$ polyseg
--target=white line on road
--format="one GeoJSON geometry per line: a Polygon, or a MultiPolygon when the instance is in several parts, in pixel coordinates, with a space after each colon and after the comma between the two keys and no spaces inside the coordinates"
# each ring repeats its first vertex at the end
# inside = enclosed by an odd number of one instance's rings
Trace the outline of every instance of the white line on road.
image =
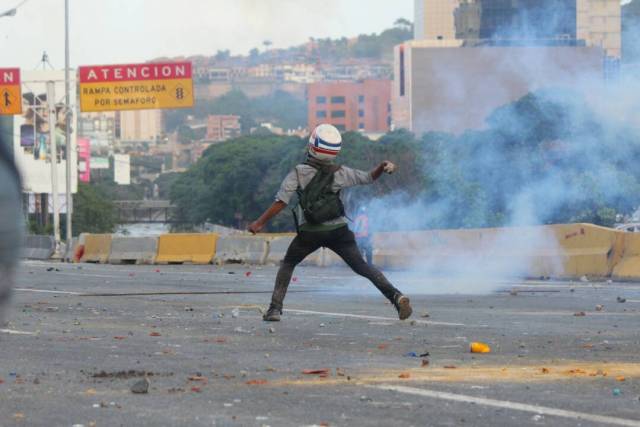
{"type": "Polygon", "coordinates": [[[49,290],[36,289],[24,288],[14,288],[14,291],[30,292],[39,293],[50,293],[59,294],[78,295],[82,295],[82,293],[76,292],[65,291],[49,290]]]}
{"type": "MultiPolygon", "coordinates": [[[[366,315],[362,315],[347,313],[342,313],[324,312],[304,310],[286,309],[285,312],[288,312],[300,314],[309,314],[330,316],[337,317],[344,317],[364,319],[373,320],[398,320],[397,318],[374,316],[366,315]]],[[[422,324],[432,325],[449,326],[466,326],[465,324],[457,323],[441,322],[418,320],[414,320],[414,322],[422,324]]],[[[474,325],[477,327],[486,327],[486,325],[474,325]]]]}
{"type": "Polygon", "coordinates": [[[8,329],[0,329],[0,333],[4,333],[12,335],[36,335],[36,333],[32,332],[23,331],[8,329]]]}
{"type": "Polygon", "coordinates": [[[640,421],[614,417],[598,415],[566,410],[534,405],[491,399],[431,390],[410,387],[387,385],[372,385],[366,387],[432,398],[487,406],[526,412],[543,415],[554,416],[597,423],[629,427],[640,427],[640,421]]]}

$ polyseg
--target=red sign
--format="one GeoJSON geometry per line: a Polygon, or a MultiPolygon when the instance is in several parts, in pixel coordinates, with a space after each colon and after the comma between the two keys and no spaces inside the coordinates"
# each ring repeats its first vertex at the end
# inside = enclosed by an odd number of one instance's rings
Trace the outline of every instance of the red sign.
{"type": "Polygon", "coordinates": [[[0,68],[0,115],[14,115],[22,113],[22,101],[20,79],[20,70],[17,68],[0,68]]]}
{"type": "Polygon", "coordinates": [[[79,171],[80,172],[79,177],[79,181],[86,183],[90,182],[90,167],[91,169],[90,160],[91,156],[90,143],[90,139],[86,138],[78,138],[77,140],[79,171]]]}
{"type": "Polygon", "coordinates": [[[190,62],[177,62],[175,63],[157,63],[116,65],[94,66],[83,66],[79,68],[80,83],[89,83],[148,80],[187,79],[192,78],[192,66],[190,62]]]}
{"type": "Polygon", "coordinates": [[[6,68],[4,69],[0,68],[0,85],[20,85],[20,70],[17,68],[6,68]]]}

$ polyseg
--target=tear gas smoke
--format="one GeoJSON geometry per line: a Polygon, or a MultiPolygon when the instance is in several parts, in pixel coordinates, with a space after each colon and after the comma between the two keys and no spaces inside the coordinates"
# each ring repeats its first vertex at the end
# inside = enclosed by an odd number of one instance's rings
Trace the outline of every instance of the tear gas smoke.
{"type": "MultiPolygon", "coordinates": [[[[640,204],[640,79],[640,74],[622,71],[617,78],[605,80],[603,72],[584,71],[552,86],[539,87],[535,77],[552,65],[542,49],[532,49],[531,57],[524,58],[530,87],[538,89],[516,102],[497,109],[486,119],[487,129],[468,131],[461,135],[427,134],[421,137],[424,172],[430,185],[418,199],[397,193],[369,201],[367,210],[374,229],[380,231],[529,226],[563,222],[597,222],[610,226],[620,215],[630,215],[640,204]]],[[[414,251],[408,271],[389,274],[406,293],[484,293],[494,291],[504,282],[525,276],[530,269],[531,256],[542,250],[560,250],[555,236],[537,227],[514,239],[513,233],[499,234],[492,243],[483,246],[483,251],[518,254],[505,260],[480,258],[477,249],[459,250],[455,256],[442,257],[436,262],[425,262],[428,245],[414,251]]],[[[443,87],[451,88],[453,97],[459,89],[455,73],[439,73],[443,87]]],[[[516,38],[536,39],[536,22],[526,21],[530,24],[521,26],[516,38]],[[531,33],[523,36],[523,29],[531,33]]],[[[495,93],[501,93],[501,82],[499,77],[483,78],[477,84],[495,85],[495,93]]],[[[500,67],[523,66],[521,57],[517,65],[506,58],[500,67]]],[[[546,22],[558,20],[551,10],[546,22]]],[[[470,108],[482,100],[469,100],[470,108]]],[[[452,116],[464,111],[449,111],[452,116]]]]}

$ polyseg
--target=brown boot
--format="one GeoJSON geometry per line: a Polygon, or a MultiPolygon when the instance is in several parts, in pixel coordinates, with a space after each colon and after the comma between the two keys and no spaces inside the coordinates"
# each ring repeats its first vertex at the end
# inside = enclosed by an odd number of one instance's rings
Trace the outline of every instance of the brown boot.
{"type": "Polygon", "coordinates": [[[412,313],[412,309],[411,307],[409,298],[403,295],[399,294],[394,298],[394,305],[398,312],[399,318],[400,320],[404,320],[410,317],[412,313]]]}

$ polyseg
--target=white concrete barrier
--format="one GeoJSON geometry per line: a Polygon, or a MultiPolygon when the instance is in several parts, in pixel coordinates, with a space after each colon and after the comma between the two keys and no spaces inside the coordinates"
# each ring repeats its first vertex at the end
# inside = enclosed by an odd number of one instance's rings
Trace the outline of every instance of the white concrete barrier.
{"type": "Polygon", "coordinates": [[[245,236],[231,235],[233,236],[223,237],[218,240],[216,251],[215,260],[216,264],[236,263],[259,265],[265,265],[268,256],[269,250],[268,238],[260,236],[245,236]]]}
{"type": "Polygon", "coordinates": [[[50,259],[55,250],[55,242],[53,236],[33,235],[28,235],[24,237],[24,245],[22,255],[24,258],[31,259],[36,259],[43,260],[50,259]]]}
{"type": "MultiPolygon", "coordinates": [[[[277,235],[273,237],[269,237],[268,241],[269,249],[266,263],[270,265],[279,265],[285,256],[289,246],[295,237],[295,234],[287,234],[285,235],[277,235]]],[[[305,258],[301,264],[301,265],[314,266],[323,266],[323,249],[321,248],[316,251],[305,258]]]]}
{"type": "Polygon", "coordinates": [[[108,262],[111,264],[153,264],[156,258],[158,245],[158,237],[136,237],[114,236],[112,240],[110,253],[108,262]]]}

